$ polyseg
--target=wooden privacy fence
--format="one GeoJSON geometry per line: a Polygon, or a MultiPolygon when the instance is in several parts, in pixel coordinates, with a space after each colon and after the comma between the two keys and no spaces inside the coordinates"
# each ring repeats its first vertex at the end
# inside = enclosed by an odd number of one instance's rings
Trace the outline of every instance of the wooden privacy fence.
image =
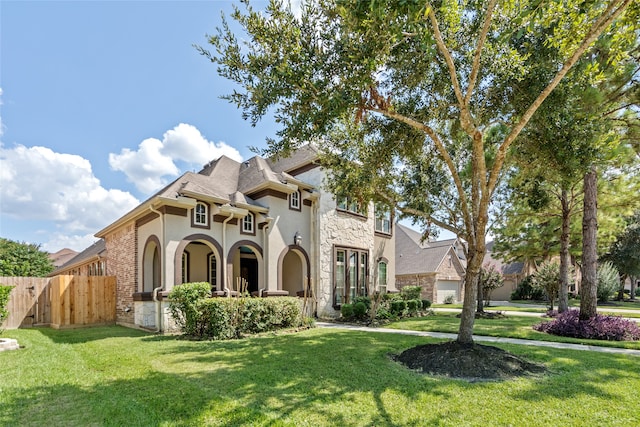
{"type": "Polygon", "coordinates": [[[0,277],[0,285],[15,286],[10,295],[8,305],[9,317],[2,326],[7,329],[14,329],[19,327],[42,326],[50,326],[54,328],[62,328],[115,323],[116,315],[116,278],[112,276],[69,276],[65,275],[46,278],[0,277]]]}

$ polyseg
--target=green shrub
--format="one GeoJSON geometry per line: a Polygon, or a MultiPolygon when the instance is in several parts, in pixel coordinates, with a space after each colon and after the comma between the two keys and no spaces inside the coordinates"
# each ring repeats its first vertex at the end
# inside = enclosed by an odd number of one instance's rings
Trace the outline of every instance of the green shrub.
{"type": "Polygon", "coordinates": [[[393,317],[393,315],[389,310],[387,307],[380,305],[382,306],[379,306],[376,312],[376,319],[379,319],[384,320],[389,319],[393,317]]]}
{"type": "Polygon", "coordinates": [[[432,302],[430,300],[424,299],[422,301],[421,299],[422,305],[422,309],[424,309],[425,310],[430,308],[432,304],[432,302]]]}
{"type": "Polygon", "coordinates": [[[454,302],[454,295],[447,295],[444,299],[444,304],[453,304],[454,302]]]}
{"type": "Polygon", "coordinates": [[[366,310],[369,310],[371,307],[371,298],[368,296],[356,296],[353,300],[354,307],[357,303],[361,302],[365,304],[366,308],[366,310]]]}
{"type": "Polygon", "coordinates": [[[198,310],[201,315],[201,320],[197,323],[203,325],[197,337],[217,340],[239,338],[247,334],[254,334],[284,328],[300,326],[302,324],[300,307],[297,298],[289,297],[267,298],[213,298],[201,300],[198,304],[198,310]]]}
{"type": "Polygon", "coordinates": [[[418,299],[410,299],[412,300],[407,300],[407,308],[410,314],[411,313],[416,313],[422,306],[422,301],[418,299]]]}
{"type": "Polygon", "coordinates": [[[406,286],[401,289],[401,295],[404,300],[413,300],[420,299],[421,297],[422,287],[420,286],[406,286]]]}
{"type": "Polygon", "coordinates": [[[169,295],[169,311],[176,323],[181,329],[184,334],[195,336],[200,336],[204,327],[200,310],[198,303],[211,295],[211,285],[206,282],[195,282],[191,283],[184,283],[173,288],[169,295]]]}
{"type": "Polygon", "coordinates": [[[406,309],[406,301],[401,299],[399,300],[392,300],[390,306],[390,312],[394,314],[400,316],[403,314],[406,309]]]}
{"type": "Polygon", "coordinates": [[[199,337],[217,340],[231,339],[239,337],[239,333],[238,298],[210,298],[208,299],[200,300],[198,304],[199,313],[201,314],[201,322],[204,326],[201,330],[199,337]]]}
{"type": "Polygon", "coordinates": [[[350,318],[354,316],[354,312],[353,305],[348,303],[341,305],[341,314],[343,318],[350,318]]]}
{"type": "Polygon", "coordinates": [[[0,332],[2,332],[1,328],[3,323],[9,314],[6,308],[9,298],[10,293],[13,288],[13,286],[0,285],[0,332]]]}
{"type": "Polygon", "coordinates": [[[599,302],[607,302],[613,293],[617,291],[620,287],[618,270],[613,265],[611,262],[607,261],[598,266],[597,273],[597,297],[599,302]]]}
{"type": "Polygon", "coordinates": [[[361,319],[365,317],[367,312],[367,307],[365,303],[361,301],[359,301],[353,305],[353,313],[356,318],[361,319]]]}
{"type": "Polygon", "coordinates": [[[511,295],[511,300],[540,300],[544,298],[544,292],[542,289],[534,288],[533,283],[533,277],[534,276],[530,275],[526,277],[517,285],[516,290],[513,291],[511,295]]]}

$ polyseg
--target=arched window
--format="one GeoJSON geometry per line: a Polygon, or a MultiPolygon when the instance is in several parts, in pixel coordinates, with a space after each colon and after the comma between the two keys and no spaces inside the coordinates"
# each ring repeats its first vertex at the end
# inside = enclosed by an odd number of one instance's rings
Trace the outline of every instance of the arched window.
{"type": "Polygon", "coordinates": [[[388,281],[387,272],[387,268],[388,266],[386,261],[378,261],[378,285],[377,289],[380,294],[385,294],[387,291],[387,279],[388,281]]]}
{"type": "Polygon", "coordinates": [[[250,212],[243,218],[242,223],[242,232],[245,234],[255,234],[255,217],[253,213],[250,212]]]}
{"type": "Polygon", "coordinates": [[[208,225],[207,205],[199,201],[194,208],[194,225],[204,226],[208,225]]]}
{"type": "Polygon", "coordinates": [[[208,273],[209,279],[209,283],[211,284],[212,290],[218,290],[217,287],[217,261],[216,257],[214,253],[210,253],[208,257],[208,261],[209,269],[208,273]]]}
{"type": "Polygon", "coordinates": [[[296,192],[290,194],[289,197],[289,208],[292,210],[301,210],[301,204],[300,199],[301,201],[300,191],[296,191],[296,192]]]}

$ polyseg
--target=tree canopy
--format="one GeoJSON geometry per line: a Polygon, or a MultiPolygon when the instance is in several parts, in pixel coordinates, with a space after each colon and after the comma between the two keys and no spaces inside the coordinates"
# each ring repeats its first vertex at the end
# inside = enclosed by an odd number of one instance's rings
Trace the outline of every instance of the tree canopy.
{"type": "Polygon", "coordinates": [[[253,124],[274,108],[276,120],[282,124],[277,140],[271,141],[267,154],[281,154],[309,140],[319,144],[334,175],[327,183],[332,191],[384,202],[428,225],[435,225],[454,232],[468,242],[464,303],[458,342],[471,342],[478,278],[486,249],[485,240],[491,203],[511,147],[538,108],[583,55],[605,31],[619,35],[610,44],[618,61],[623,59],[638,16],[638,4],[630,0],[596,1],[487,1],[460,2],[455,0],[387,2],[347,0],[304,1],[298,17],[280,1],[272,0],[265,11],[254,10],[248,3],[244,11],[237,8],[232,16],[246,33],[238,36],[226,20],[210,40],[214,53],[200,47],[200,52],[218,65],[218,72],[240,86],[225,97],[240,108],[253,124]],[[531,102],[509,102],[512,83],[530,73],[526,37],[540,33],[547,34],[546,42],[555,53],[555,68],[531,102]]]}
{"type": "Polygon", "coordinates": [[[14,241],[0,237],[0,276],[17,277],[44,277],[55,269],[49,257],[48,253],[40,250],[40,245],[14,241]]]}

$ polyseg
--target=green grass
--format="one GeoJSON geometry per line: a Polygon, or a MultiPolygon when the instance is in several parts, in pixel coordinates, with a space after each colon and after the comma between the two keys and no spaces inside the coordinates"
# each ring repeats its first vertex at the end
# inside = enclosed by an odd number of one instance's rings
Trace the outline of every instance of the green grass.
{"type": "MultiPolygon", "coordinates": [[[[580,339],[556,336],[532,330],[533,325],[541,322],[551,320],[536,317],[508,316],[507,318],[497,319],[476,319],[474,323],[474,334],[498,337],[505,337],[523,339],[571,343],[634,349],[640,349],[640,341],[627,341],[623,342],[580,339]]],[[[418,318],[411,318],[391,323],[385,327],[396,329],[437,332],[457,333],[460,325],[460,320],[455,313],[447,313],[439,312],[434,315],[418,318]]]]}
{"type": "Polygon", "coordinates": [[[27,329],[6,331],[3,336],[17,338],[24,349],[0,353],[0,425],[14,426],[199,426],[204,425],[227,426],[462,426],[558,426],[630,426],[640,424],[640,412],[635,410],[640,382],[640,358],[591,352],[502,345],[497,346],[547,366],[551,373],[541,378],[502,382],[474,383],[422,375],[405,369],[389,359],[388,355],[433,340],[402,335],[316,329],[293,334],[269,335],[231,342],[198,342],[150,335],[120,326],[72,330],[27,329]]]}

